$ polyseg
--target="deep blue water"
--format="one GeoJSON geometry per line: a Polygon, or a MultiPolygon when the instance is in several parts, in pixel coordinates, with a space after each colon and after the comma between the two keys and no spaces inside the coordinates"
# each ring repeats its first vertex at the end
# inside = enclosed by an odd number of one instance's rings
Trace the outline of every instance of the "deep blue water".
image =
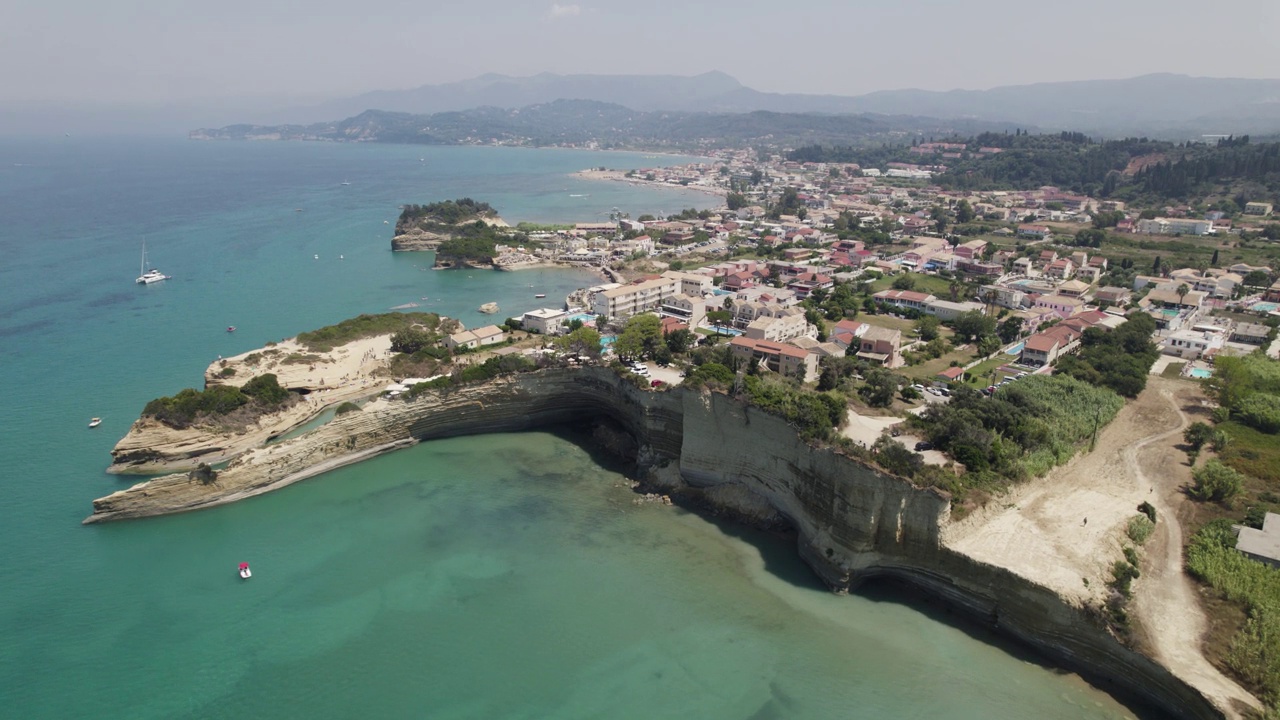
{"type": "Polygon", "coordinates": [[[148,399],[199,383],[208,361],[344,318],[412,302],[476,325],[478,304],[497,300],[506,316],[534,306],[529,285],[553,299],[596,278],[574,271],[433,272],[428,257],[388,251],[398,204],[470,196],[492,202],[509,222],[596,220],[616,206],[637,214],[710,203],[708,196],[575,179],[569,173],[589,166],[642,167],[660,162],[645,156],[549,150],[65,138],[32,142],[0,141],[0,536],[9,566],[0,603],[0,709],[14,718],[327,717],[799,717],[1106,718],[1126,714],[1113,700],[1075,680],[1024,661],[906,605],[825,594],[787,548],[749,533],[731,533],[677,509],[635,506],[622,477],[561,437],[540,433],[438,441],[342,470],[233,506],[173,517],[82,527],[92,500],[132,482],[103,473],[111,449],[148,399]],[[152,263],[174,279],[148,288],[133,285],[144,236],[152,263]],[[254,561],[255,579],[241,584],[232,572],[242,558],[254,561]],[[105,418],[100,429],[85,428],[91,415],[105,418]]]}

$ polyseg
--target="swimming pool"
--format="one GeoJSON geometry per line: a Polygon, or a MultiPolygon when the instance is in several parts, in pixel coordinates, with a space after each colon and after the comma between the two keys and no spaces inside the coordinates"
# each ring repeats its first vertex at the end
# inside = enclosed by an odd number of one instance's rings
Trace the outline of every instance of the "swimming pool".
{"type": "Polygon", "coordinates": [[[1160,312],[1165,316],[1171,318],[1177,317],[1179,314],[1179,310],[1175,309],[1164,309],[1160,312]]]}
{"type": "Polygon", "coordinates": [[[1189,371],[1189,375],[1194,378],[1200,379],[1204,379],[1212,377],[1212,371],[1208,369],[1195,367],[1189,371]]]}
{"type": "Polygon", "coordinates": [[[1025,346],[1025,342],[1022,342],[1006,350],[1006,354],[1015,356],[1020,355],[1025,346]]]}
{"type": "Polygon", "coordinates": [[[1259,302],[1251,306],[1250,309],[1255,312],[1264,313],[1274,312],[1280,305],[1273,302],[1259,302]]]}

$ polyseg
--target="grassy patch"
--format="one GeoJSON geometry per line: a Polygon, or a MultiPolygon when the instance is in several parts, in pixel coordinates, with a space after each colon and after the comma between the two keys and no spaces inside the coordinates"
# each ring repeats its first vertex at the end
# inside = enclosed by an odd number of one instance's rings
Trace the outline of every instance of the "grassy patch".
{"type": "Polygon", "coordinates": [[[938,358],[927,361],[919,365],[902,369],[903,373],[913,378],[933,381],[938,373],[949,368],[954,360],[961,365],[968,364],[973,358],[972,350],[954,350],[938,358]]]}
{"type": "MultiPolygon", "coordinates": [[[[950,298],[950,285],[955,281],[933,275],[909,272],[908,276],[914,280],[913,291],[932,294],[943,300],[950,298]]],[[[894,281],[903,275],[894,276],[885,276],[871,283],[872,293],[892,288],[894,281]]]]}
{"type": "Polygon", "coordinates": [[[1161,373],[1161,377],[1172,379],[1181,379],[1181,374],[1187,364],[1186,362],[1170,362],[1161,373]]]}
{"type": "Polygon", "coordinates": [[[1227,664],[1248,687],[1258,693],[1274,710],[1280,697],[1280,571],[1246,557],[1234,549],[1236,539],[1230,520],[1222,519],[1209,523],[1194,536],[1187,550],[1187,568],[1195,576],[1218,591],[1228,600],[1242,605],[1249,617],[1232,639],[1226,657],[1227,664]]]}
{"type": "Polygon", "coordinates": [[[1220,459],[1229,466],[1247,475],[1262,481],[1274,487],[1280,482],[1280,435],[1270,435],[1234,421],[1228,421],[1218,425],[1230,438],[1229,444],[1220,454],[1220,459]]]}
{"type": "MultiPolygon", "coordinates": [[[[984,388],[993,383],[991,373],[997,369],[1016,360],[1015,356],[1008,355],[1001,351],[996,355],[981,362],[966,372],[966,382],[975,387],[984,388]]],[[[994,379],[997,383],[1006,377],[1017,373],[997,373],[994,379]]]]}
{"type": "Polygon", "coordinates": [[[308,349],[315,352],[328,352],[339,346],[364,338],[394,333],[415,324],[423,324],[432,329],[439,324],[439,316],[433,313],[386,313],[384,314],[365,314],[325,327],[309,332],[300,333],[297,337],[298,342],[308,349]]]}

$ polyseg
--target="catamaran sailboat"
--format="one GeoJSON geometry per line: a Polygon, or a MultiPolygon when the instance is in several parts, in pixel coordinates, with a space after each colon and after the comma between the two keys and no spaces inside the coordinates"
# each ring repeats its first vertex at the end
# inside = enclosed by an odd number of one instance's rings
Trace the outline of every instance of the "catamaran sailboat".
{"type": "Polygon", "coordinates": [[[159,270],[148,267],[146,256],[145,239],[142,245],[142,255],[141,259],[140,276],[134,281],[138,284],[150,284],[168,279],[172,276],[163,275],[159,270]]]}

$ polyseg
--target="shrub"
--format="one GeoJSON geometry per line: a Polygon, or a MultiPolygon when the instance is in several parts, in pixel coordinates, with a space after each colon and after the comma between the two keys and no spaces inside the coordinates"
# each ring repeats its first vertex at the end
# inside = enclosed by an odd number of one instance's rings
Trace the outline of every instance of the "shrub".
{"type": "Polygon", "coordinates": [[[1145,543],[1152,533],[1154,529],[1154,523],[1147,515],[1139,515],[1130,519],[1127,528],[1127,535],[1133,542],[1140,545],[1145,543]]]}
{"type": "Polygon", "coordinates": [[[1265,433],[1274,434],[1280,431],[1280,396],[1267,393],[1257,393],[1242,400],[1235,408],[1235,412],[1243,423],[1265,433]]]}
{"type": "Polygon", "coordinates": [[[221,415],[229,413],[249,402],[249,397],[242,392],[240,388],[217,385],[201,391],[190,388],[185,389],[173,396],[154,399],[145,406],[142,416],[151,417],[171,427],[179,429],[188,427],[202,415],[221,415]]]}
{"type": "Polygon", "coordinates": [[[713,362],[709,362],[699,366],[686,378],[685,383],[692,386],[704,385],[711,382],[716,382],[726,386],[732,385],[735,375],[733,371],[723,364],[713,362]]]}
{"type": "Polygon", "coordinates": [[[286,400],[289,396],[288,390],[279,385],[276,374],[269,373],[253,378],[244,384],[241,389],[243,393],[259,401],[268,406],[278,405],[286,400]]]}
{"type": "Polygon", "coordinates": [[[1143,513],[1153,524],[1157,522],[1157,515],[1156,508],[1149,502],[1144,501],[1138,508],[1138,511],[1143,513]]]}
{"type": "Polygon", "coordinates": [[[1126,598],[1130,596],[1131,592],[1131,583],[1141,575],[1138,569],[1133,563],[1126,560],[1117,560],[1113,563],[1112,570],[1112,581],[1108,584],[1126,598]]]}
{"type": "Polygon", "coordinates": [[[359,412],[363,409],[358,405],[352,402],[344,402],[336,408],[335,415],[342,415],[351,412],[359,412]]]}
{"type": "Polygon", "coordinates": [[[1213,429],[1207,424],[1203,422],[1197,421],[1188,426],[1184,432],[1183,436],[1186,443],[1194,449],[1199,450],[1212,439],[1213,433],[1213,429]]]}
{"type": "Polygon", "coordinates": [[[436,342],[436,336],[420,328],[410,327],[399,331],[392,335],[390,349],[395,353],[413,354],[436,342]]]}
{"type": "Polygon", "coordinates": [[[1227,501],[1239,493],[1242,487],[1244,476],[1216,459],[1211,459],[1203,466],[1193,471],[1194,484],[1190,490],[1190,494],[1194,497],[1201,500],[1223,502],[1227,501]]]}
{"type": "Polygon", "coordinates": [[[218,376],[222,378],[230,378],[236,374],[235,368],[231,367],[224,367],[218,372],[218,376]]]}

